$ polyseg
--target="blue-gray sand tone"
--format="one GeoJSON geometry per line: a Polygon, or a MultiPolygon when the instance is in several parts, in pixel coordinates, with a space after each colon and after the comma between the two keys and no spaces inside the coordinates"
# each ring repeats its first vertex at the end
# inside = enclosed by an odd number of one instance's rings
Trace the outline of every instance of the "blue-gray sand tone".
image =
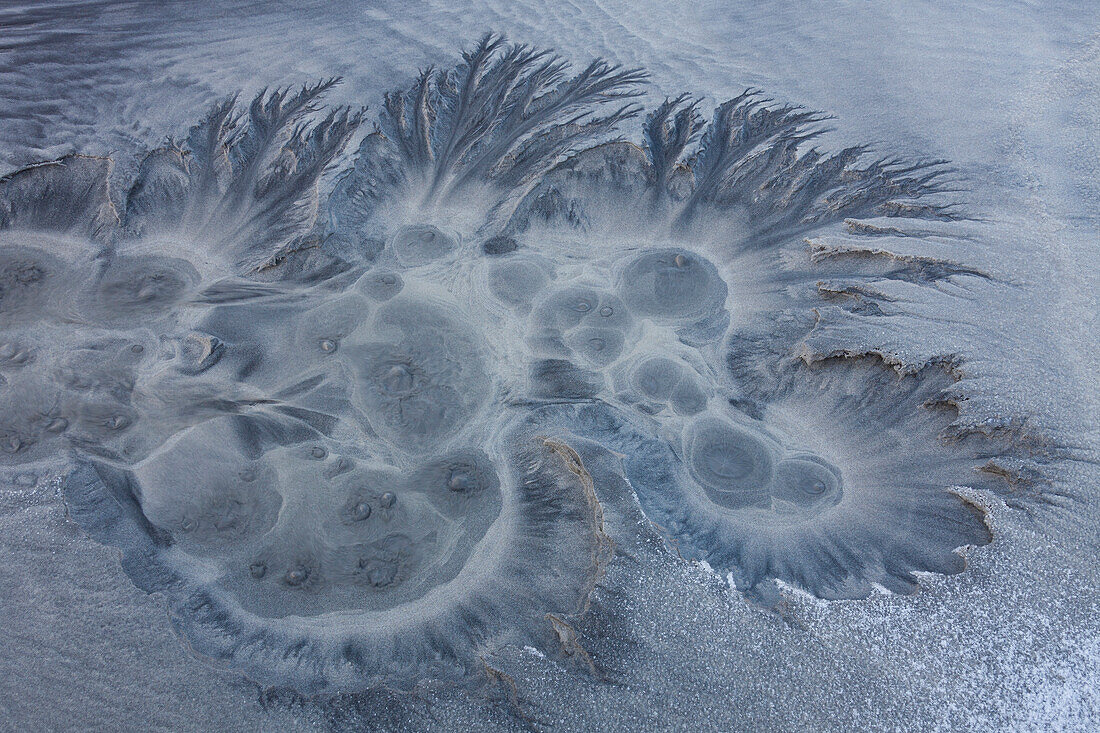
{"type": "Polygon", "coordinates": [[[168,5],[76,1],[0,8],[0,407],[0,730],[1091,730],[1100,724],[1100,506],[1099,174],[1100,57],[1096,11],[939,5],[881,9],[840,2],[766,7],[500,3],[465,10],[429,3],[331,6],[168,5]]]}

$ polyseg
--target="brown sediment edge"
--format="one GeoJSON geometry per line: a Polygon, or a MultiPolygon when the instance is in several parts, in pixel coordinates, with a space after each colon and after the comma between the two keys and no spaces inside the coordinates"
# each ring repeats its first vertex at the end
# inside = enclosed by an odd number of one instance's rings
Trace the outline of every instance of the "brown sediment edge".
{"type": "Polygon", "coordinates": [[[848,218],[843,221],[849,233],[880,236],[912,236],[897,227],[883,227],[871,224],[861,220],[848,218]]]}
{"type": "MultiPolygon", "coordinates": [[[[966,397],[944,396],[926,401],[922,406],[927,409],[940,408],[950,410],[953,416],[950,425],[941,432],[938,439],[946,443],[958,442],[972,436],[999,443],[1006,449],[1006,459],[1015,451],[1033,455],[1045,453],[1055,446],[1048,437],[1029,428],[1025,418],[986,425],[959,423],[960,404],[966,397]]],[[[878,350],[835,350],[828,353],[815,353],[804,347],[798,358],[808,367],[827,366],[844,362],[868,362],[893,371],[901,378],[912,377],[918,378],[931,371],[942,371],[956,384],[964,378],[962,360],[952,355],[929,360],[919,365],[909,364],[895,356],[878,350]]],[[[1027,510],[1027,504],[1015,498],[1025,493],[1031,498],[1048,503],[1056,503],[1036,486],[1042,478],[1006,464],[996,457],[991,457],[984,463],[973,468],[976,472],[1001,480],[1006,490],[1001,498],[1009,507],[1027,510]]],[[[993,507],[960,492],[953,487],[943,487],[947,492],[953,494],[969,509],[978,515],[988,530],[991,542],[994,536],[990,514],[993,507]]]]}
{"type": "Polygon", "coordinates": [[[940,265],[952,268],[952,274],[970,275],[989,280],[995,279],[991,274],[956,261],[929,256],[898,254],[882,248],[870,248],[851,246],[828,245],[814,239],[806,238],[802,240],[810,247],[810,262],[815,263],[836,259],[883,259],[909,265],[940,265]]]}
{"type": "Polygon", "coordinates": [[[572,659],[580,660],[587,666],[591,674],[596,675],[597,671],[591,657],[578,640],[578,635],[574,627],[562,618],[554,614],[548,613],[545,617],[550,623],[566,656],[572,659]]]}
{"type": "MultiPolygon", "coordinates": [[[[594,544],[592,551],[592,571],[584,587],[576,610],[569,618],[580,618],[590,610],[592,596],[596,586],[603,577],[614,552],[614,542],[605,530],[603,508],[595,491],[594,482],[578,453],[563,441],[543,436],[536,436],[536,440],[541,441],[543,445],[560,458],[566,469],[579,478],[590,512],[588,523],[593,534],[594,544]]],[[[591,657],[581,644],[575,629],[564,617],[548,612],[544,618],[549,621],[563,651],[567,657],[583,662],[594,676],[598,673],[591,657]]]]}
{"type": "MultiPolygon", "coordinates": [[[[947,356],[935,357],[918,364],[911,364],[888,352],[872,349],[837,349],[827,352],[812,351],[803,341],[802,348],[795,357],[809,368],[823,367],[848,362],[857,363],[861,361],[874,364],[895,372],[900,378],[915,377],[934,371],[943,371],[955,384],[964,379],[963,362],[958,356],[947,356]]],[[[1006,420],[996,424],[979,425],[975,424],[965,425],[957,421],[961,417],[960,402],[967,401],[965,395],[959,397],[946,395],[925,401],[923,406],[927,408],[943,407],[955,413],[951,423],[938,437],[945,442],[956,442],[972,435],[980,436],[987,439],[1004,441],[1012,446],[1033,452],[1053,447],[1049,439],[1029,429],[1025,419],[1006,420]]],[[[815,319],[820,320],[819,311],[815,308],[813,312],[815,319]]]]}
{"type": "Polygon", "coordinates": [[[838,284],[830,281],[820,280],[815,284],[819,294],[827,300],[833,300],[845,297],[859,298],[864,296],[868,296],[887,302],[896,302],[895,298],[869,285],[852,283],[848,284],[838,284]]]}
{"type": "MultiPolygon", "coordinates": [[[[924,402],[926,408],[942,407],[952,410],[954,415],[951,423],[938,437],[945,442],[956,442],[971,436],[980,436],[990,440],[1004,441],[1009,449],[1018,449],[1035,454],[1055,448],[1055,444],[1048,436],[1031,429],[1025,417],[1009,419],[981,424],[964,424],[957,422],[961,415],[960,403],[968,400],[965,395],[958,396],[945,395],[924,402]]],[[[897,356],[878,349],[836,349],[826,352],[812,351],[804,341],[801,349],[796,355],[796,359],[811,368],[846,362],[864,361],[877,364],[898,374],[899,378],[920,376],[925,373],[938,370],[949,376],[955,384],[966,378],[963,359],[954,355],[935,357],[918,364],[907,363],[897,356]]],[[[815,329],[820,321],[820,312],[814,307],[815,329]]],[[[1015,483],[1024,483],[1025,477],[1018,475],[1015,483]]]]}
{"type": "MultiPolygon", "coordinates": [[[[851,349],[837,348],[827,352],[812,350],[804,340],[799,351],[794,357],[809,368],[847,361],[853,362],[863,360],[874,362],[897,373],[899,377],[916,376],[927,370],[939,368],[951,377],[954,382],[961,381],[965,376],[962,370],[962,361],[958,356],[948,355],[931,358],[919,364],[908,363],[897,356],[885,351],[876,349],[851,349]]],[[[821,312],[816,308],[811,308],[815,322],[810,334],[821,324],[821,312]]],[[[946,398],[942,401],[957,408],[954,401],[946,398]]]]}
{"type": "MultiPolygon", "coordinates": [[[[987,541],[981,544],[990,544],[995,538],[992,522],[990,517],[991,507],[981,502],[978,498],[971,496],[955,487],[949,487],[945,490],[956,497],[963,505],[967,509],[979,519],[986,528],[988,536],[987,541]]],[[[962,549],[969,546],[965,545],[954,549],[966,561],[967,559],[965,554],[958,552],[962,549]]]]}
{"type": "Polygon", "coordinates": [[[579,478],[590,510],[589,526],[593,533],[595,544],[592,551],[592,572],[574,615],[581,615],[589,610],[592,593],[604,574],[612,556],[614,544],[604,527],[604,512],[594,488],[594,482],[576,451],[565,443],[549,437],[536,436],[542,443],[561,459],[566,469],[579,478]]]}
{"type": "Polygon", "coordinates": [[[522,708],[520,704],[518,687],[514,678],[502,670],[491,665],[484,656],[477,656],[480,662],[488,683],[500,686],[505,690],[509,703],[515,711],[522,713],[522,708]]]}

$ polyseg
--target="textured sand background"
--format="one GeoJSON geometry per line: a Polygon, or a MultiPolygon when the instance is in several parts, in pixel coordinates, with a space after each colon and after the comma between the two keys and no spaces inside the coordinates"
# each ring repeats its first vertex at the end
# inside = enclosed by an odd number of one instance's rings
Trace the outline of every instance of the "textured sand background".
{"type": "MultiPolygon", "coordinates": [[[[531,656],[528,695],[540,723],[571,729],[709,728],[1092,728],[1100,717],[1100,579],[1096,567],[1100,441],[1100,308],[1100,14],[1083,3],[908,3],[905,8],[856,2],[644,4],[607,2],[372,3],[304,6],[290,3],[51,3],[0,7],[0,172],[70,152],[115,155],[120,173],[131,170],[144,148],[185,130],[215,98],[337,74],[346,79],[331,101],[378,106],[381,93],[430,63],[447,63],[480,33],[493,29],[583,62],[596,55],[651,70],[653,99],[684,91],[720,100],[755,85],[778,99],[829,111],[838,117],[829,145],[872,141],[890,152],[951,159],[971,186],[965,201],[992,222],[990,236],[962,258],[995,269],[1016,285],[1011,294],[907,324],[901,354],[953,353],[965,360],[975,415],[1018,417],[1077,449],[1053,474],[1070,501],[1031,514],[995,507],[993,544],[970,554],[971,568],[959,577],[929,579],[922,594],[834,604],[798,599],[789,624],[751,609],[703,569],[678,563],[614,567],[607,581],[636,623],[628,686],[605,687],[578,681],[531,656]]],[[[0,729],[227,730],[346,728],[371,724],[387,729],[459,729],[477,725],[515,726],[506,711],[445,694],[428,701],[379,699],[318,706],[262,697],[255,688],[190,656],[170,630],[160,603],[132,588],[113,552],[90,541],[69,519],[55,490],[43,485],[0,495],[0,625],[7,637],[0,653],[0,729]]]]}

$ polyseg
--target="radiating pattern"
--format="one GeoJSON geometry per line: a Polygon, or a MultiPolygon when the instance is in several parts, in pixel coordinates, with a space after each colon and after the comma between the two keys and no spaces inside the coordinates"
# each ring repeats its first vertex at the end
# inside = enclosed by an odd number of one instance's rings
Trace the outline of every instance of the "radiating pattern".
{"type": "Polygon", "coordinates": [[[948,232],[964,215],[951,202],[951,170],[939,162],[875,157],[863,146],[827,153],[813,146],[825,117],[749,91],[718,106],[705,122],[698,101],[678,95],[645,115],[633,101],[646,74],[599,61],[577,70],[554,54],[487,35],[452,68],[424,70],[409,87],[386,95],[378,120],[328,197],[319,185],[368,118],[363,111],[322,106],[335,80],[220,102],[186,135],[147,155],[123,193],[110,189],[110,160],[75,156],[19,171],[0,183],[0,466],[12,472],[64,453],[74,464],[64,488],[71,514],[95,539],[123,550],[125,571],[140,589],[164,593],[174,623],[190,647],[265,684],[312,694],[485,677],[485,657],[507,644],[588,660],[574,623],[584,615],[616,542],[638,529],[606,522],[599,500],[604,474],[590,471],[570,442],[593,441],[619,457],[618,469],[648,519],[683,558],[702,560],[750,595],[782,582],[828,599],[915,590],[918,572],[956,573],[966,565],[957,549],[991,541],[981,511],[957,493],[963,487],[1001,488],[988,461],[1009,449],[956,430],[949,373],[932,366],[904,376],[855,348],[822,354],[807,344],[842,336],[843,318],[883,316],[883,281],[934,291],[946,277],[982,274],[946,259],[903,259],[878,246],[884,239],[948,232]],[[640,117],[642,146],[619,138],[640,117]],[[831,312],[842,326],[822,333],[831,312]]]}

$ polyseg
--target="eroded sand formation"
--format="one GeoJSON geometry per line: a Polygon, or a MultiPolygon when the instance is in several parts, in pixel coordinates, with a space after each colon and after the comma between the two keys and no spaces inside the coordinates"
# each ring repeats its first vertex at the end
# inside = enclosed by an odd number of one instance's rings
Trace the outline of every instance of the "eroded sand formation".
{"type": "Polygon", "coordinates": [[[318,185],[365,118],[363,112],[320,107],[330,81],[299,90],[260,93],[245,110],[229,99],[181,138],[149,154],[124,192],[112,192],[110,160],[77,156],[19,171],[0,183],[0,466],[15,478],[66,460],[65,494],[72,515],[95,539],[122,549],[124,569],[139,588],[164,593],[175,625],[191,648],[268,685],[314,694],[482,677],[491,651],[512,643],[585,656],[571,622],[585,612],[615,542],[634,530],[603,519],[600,472],[588,470],[569,442],[589,439],[620,457],[616,468],[646,515],[684,558],[704,560],[749,595],[783,582],[825,598],[860,598],[879,587],[909,593],[919,572],[956,573],[966,565],[958,549],[991,541],[979,509],[958,494],[964,486],[1000,490],[999,480],[977,470],[1009,449],[954,428],[952,378],[936,365],[902,376],[875,357],[812,346],[832,341],[824,317],[874,317],[904,305],[876,295],[885,280],[933,291],[940,280],[984,276],[955,262],[897,257],[886,246],[900,236],[948,235],[959,214],[949,202],[944,165],[876,158],[860,147],[827,154],[811,146],[823,117],[749,92],[719,106],[706,124],[692,99],[671,99],[644,118],[642,147],[610,138],[641,110],[630,102],[645,74],[596,62],[576,72],[552,54],[486,37],[451,70],[425,72],[410,88],[387,94],[379,122],[324,201],[318,185]]]}

